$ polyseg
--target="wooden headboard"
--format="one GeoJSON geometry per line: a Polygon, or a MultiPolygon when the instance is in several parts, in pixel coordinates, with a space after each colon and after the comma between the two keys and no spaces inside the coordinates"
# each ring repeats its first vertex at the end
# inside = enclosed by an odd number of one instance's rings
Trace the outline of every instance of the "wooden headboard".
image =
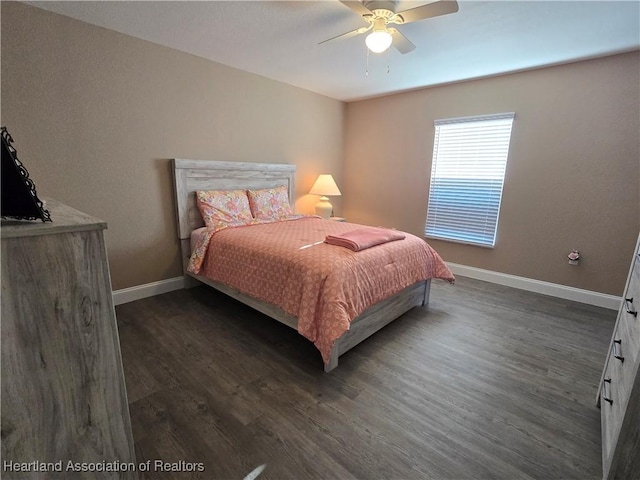
{"type": "Polygon", "coordinates": [[[202,218],[196,204],[195,190],[219,190],[254,189],[270,188],[284,185],[288,187],[289,196],[292,206],[295,200],[295,165],[283,164],[248,163],[178,159],[173,159],[173,163],[177,216],[178,237],[181,242],[184,266],[190,255],[190,236],[192,231],[204,225],[202,218]]]}

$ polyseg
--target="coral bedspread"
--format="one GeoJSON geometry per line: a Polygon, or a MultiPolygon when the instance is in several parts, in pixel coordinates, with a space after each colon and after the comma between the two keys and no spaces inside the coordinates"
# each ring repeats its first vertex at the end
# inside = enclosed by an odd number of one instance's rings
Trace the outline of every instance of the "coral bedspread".
{"type": "Polygon", "coordinates": [[[407,233],[404,239],[383,244],[357,252],[338,246],[324,243],[325,237],[351,231],[361,226],[344,222],[333,222],[314,217],[294,218],[288,220],[247,225],[228,225],[208,230],[197,245],[191,260],[189,271],[232,287],[247,295],[278,306],[287,313],[298,318],[298,331],[316,345],[325,363],[329,361],[331,350],[335,341],[349,329],[350,322],[370,306],[422,280],[437,278],[453,281],[454,277],[438,254],[422,239],[407,233]]]}

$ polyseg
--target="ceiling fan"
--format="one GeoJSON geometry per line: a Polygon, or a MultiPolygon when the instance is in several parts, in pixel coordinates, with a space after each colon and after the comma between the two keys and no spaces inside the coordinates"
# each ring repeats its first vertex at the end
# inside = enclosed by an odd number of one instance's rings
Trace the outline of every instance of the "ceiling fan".
{"type": "Polygon", "coordinates": [[[392,0],[383,1],[351,0],[339,0],[345,5],[360,16],[370,25],[337,36],[321,42],[321,44],[338,39],[348,38],[371,31],[365,40],[367,46],[373,53],[381,53],[385,51],[392,45],[402,54],[409,53],[417,47],[395,28],[388,26],[393,24],[400,25],[425,19],[457,12],[459,7],[455,0],[441,0],[396,13],[396,2],[392,0]]]}

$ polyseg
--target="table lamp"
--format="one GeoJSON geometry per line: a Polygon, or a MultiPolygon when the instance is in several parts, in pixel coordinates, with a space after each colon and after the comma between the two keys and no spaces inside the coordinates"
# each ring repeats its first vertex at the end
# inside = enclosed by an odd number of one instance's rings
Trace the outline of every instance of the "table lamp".
{"type": "Polygon", "coordinates": [[[316,214],[326,219],[330,217],[333,211],[333,207],[326,196],[340,196],[341,192],[330,174],[320,174],[309,193],[312,194],[321,196],[319,202],[315,205],[316,214]]]}

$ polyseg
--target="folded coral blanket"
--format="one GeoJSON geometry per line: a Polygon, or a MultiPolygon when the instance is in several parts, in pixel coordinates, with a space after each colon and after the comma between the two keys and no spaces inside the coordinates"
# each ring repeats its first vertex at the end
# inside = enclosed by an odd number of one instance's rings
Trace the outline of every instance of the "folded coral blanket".
{"type": "Polygon", "coordinates": [[[325,243],[348,248],[357,252],[371,247],[385,243],[404,239],[405,235],[401,232],[389,229],[372,227],[365,227],[338,235],[326,235],[325,243]]]}

